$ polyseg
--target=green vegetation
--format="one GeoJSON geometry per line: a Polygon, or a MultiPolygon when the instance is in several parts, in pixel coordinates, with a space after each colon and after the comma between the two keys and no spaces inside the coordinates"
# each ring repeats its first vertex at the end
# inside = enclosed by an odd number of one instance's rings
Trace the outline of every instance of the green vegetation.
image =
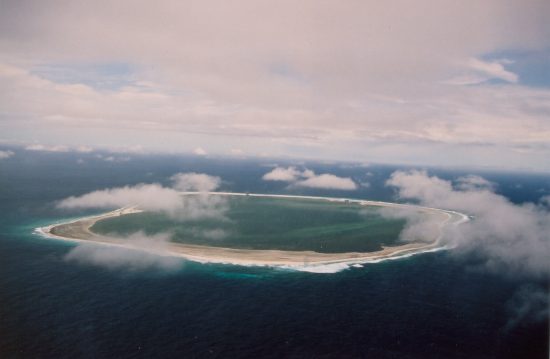
{"type": "Polygon", "coordinates": [[[405,220],[384,218],[379,213],[378,208],[361,206],[355,203],[331,202],[324,200],[296,199],[260,197],[227,197],[227,207],[222,216],[190,220],[178,220],[163,214],[146,212],[111,218],[99,221],[90,229],[97,233],[104,234],[127,235],[141,230],[148,234],[154,234],[162,232],[170,232],[174,234],[173,240],[182,243],[248,249],[311,250],[328,253],[359,251],[364,252],[379,250],[383,246],[397,245],[398,235],[405,225],[405,220]]]}

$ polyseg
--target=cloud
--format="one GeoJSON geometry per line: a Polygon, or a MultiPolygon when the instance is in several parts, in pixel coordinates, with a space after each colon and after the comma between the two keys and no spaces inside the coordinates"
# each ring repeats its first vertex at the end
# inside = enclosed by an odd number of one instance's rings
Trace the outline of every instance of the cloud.
{"type": "Polygon", "coordinates": [[[494,190],[496,185],[494,183],[487,180],[482,177],[475,175],[468,175],[466,176],[461,176],[456,180],[457,184],[457,188],[463,190],[481,190],[485,189],[490,190],[494,190]]]}
{"type": "Polygon", "coordinates": [[[194,154],[199,156],[203,156],[207,155],[207,152],[203,149],[204,148],[198,147],[193,150],[193,152],[194,154]]]}
{"type": "Polygon", "coordinates": [[[171,271],[179,269],[183,264],[182,260],[169,255],[168,244],[170,238],[170,234],[159,234],[152,236],[148,236],[141,232],[137,232],[123,239],[125,247],[118,247],[87,243],[80,244],[74,248],[65,256],[65,260],[75,262],[107,268],[113,270],[122,270],[136,271],[153,269],[167,271],[171,271]]]}
{"type": "Polygon", "coordinates": [[[357,186],[355,182],[349,178],[345,178],[336,176],[332,174],[322,174],[320,175],[316,175],[300,181],[294,183],[295,186],[304,187],[324,189],[333,189],[344,190],[348,191],[357,189],[357,186]]]}
{"type": "Polygon", "coordinates": [[[62,145],[49,145],[33,144],[25,147],[25,150],[32,151],[36,151],[55,152],[68,152],[70,151],[69,147],[62,145]]]}
{"type": "Polygon", "coordinates": [[[76,153],[77,152],[86,153],[90,153],[94,151],[94,148],[90,146],[79,146],[75,148],[76,153]]]}
{"type": "Polygon", "coordinates": [[[298,170],[294,167],[282,168],[284,167],[276,167],[271,171],[263,175],[262,179],[268,181],[275,181],[292,182],[296,181],[299,177],[303,177],[303,172],[298,170]]]}
{"type": "Polygon", "coordinates": [[[193,173],[179,173],[174,175],[170,178],[173,183],[173,188],[182,191],[189,191],[208,192],[216,190],[220,186],[221,182],[221,178],[216,176],[212,176],[204,174],[191,172],[193,173]]]}
{"type": "Polygon", "coordinates": [[[179,191],[186,190],[194,190],[202,192],[216,189],[220,182],[221,178],[195,173],[180,173],[170,177],[174,182],[174,188],[164,187],[159,184],[140,184],[133,186],[127,186],[94,191],[80,196],[73,196],[62,200],[56,205],[60,208],[67,209],[92,208],[103,208],[107,209],[134,206],[147,211],[162,212],[175,219],[184,221],[211,218],[222,220],[226,220],[225,214],[228,209],[228,202],[226,198],[221,196],[211,196],[205,193],[197,195],[190,195],[182,196],[179,191]]]}
{"type": "Polygon", "coordinates": [[[381,208],[379,212],[381,216],[391,219],[402,219],[406,220],[406,224],[402,231],[400,232],[399,237],[400,240],[406,242],[432,242],[441,234],[441,219],[416,210],[387,208],[381,208]]]}
{"type": "Polygon", "coordinates": [[[550,47],[550,26],[545,16],[550,8],[545,0],[468,2],[399,1],[394,4],[366,1],[340,6],[334,2],[284,1],[261,6],[246,2],[218,5],[213,12],[211,5],[164,2],[155,4],[120,1],[115,5],[101,1],[83,2],[70,6],[55,0],[46,5],[38,1],[30,2],[6,1],[0,16],[0,83],[1,133],[7,137],[29,141],[54,141],[68,145],[96,143],[138,145],[148,149],[167,151],[180,150],[182,137],[190,150],[208,143],[208,153],[227,153],[227,148],[241,148],[248,153],[372,161],[441,164],[488,164],[506,167],[527,166],[548,168],[548,88],[526,87],[502,60],[485,60],[508,50],[530,51],[543,60],[543,49],[550,47]],[[475,86],[450,86],[443,81],[461,73],[478,79],[475,86]],[[536,154],[518,153],[519,148],[536,154]],[[485,79],[502,79],[492,84],[485,79]]]}
{"type": "Polygon", "coordinates": [[[78,197],[73,196],[63,200],[58,203],[59,208],[73,209],[74,208],[116,208],[128,206],[137,206],[145,210],[158,211],[163,211],[173,213],[182,208],[182,201],[178,191],[171,188],[167,188],[157,184],[140,184],[133,186],[127,186],[102,190],[98,190],[78,197]]]}
{"type": "Polygon", "coordinates": [[[183,196],[182,205],[173,215],[178,219],[188,221],[199,220],[208,218],[209,219],[214,219],[218,221],[228,221],[226,214],[229,208],[228,197],[217,195],[210,195],[206,193],[201,193],[197,195],[183,196]]]}
{"type": "Polygon", "coordinates": [[[517,83],[519,78],[515,73],[506,70],[502,62],[496,61],[489,62],[474,58],[473,58],[468,61],[469,67],[477,71],[483,75],[487,76],[487,79],[491,79],[496,78],[508,82],[513,83],[517,83]]]}
{"type": "Polygon", "coordinates": [[[268,181],[276,181],[289,182],[291,186],[323,189],[354,190],[358,188],[357,184],[350,178],[341,177],[331,174],[324,174],[316,175],[313,171],[308,169],[300,170],[292,166],[286,168],[282,167],[276,167],[271,171],[263,175],[262,179],[268,181]]]}
{"type": "Polygon", "coordinates": [[[396,188],[398,197],[402,199],[414,199],[427,206],[456,210],[472,215],[473,220],[446,231],[444,239],[456,246],[456,252],[466,254],[475,254],[486,268],[498,272],[537,278],[550,276],[550,262],[548,258],[550,251],[550,213],[546,207],[529,203],[520,205],[511,203],[507,198],[493,192],[492,187],[476,177],[470,177],[466,182],[463,178],[456,187],[449,181],[428,175],[425,171],[416,171],[395,171],[386,184],[396,188]],[[482,186],[472,184],[482,183],[482,186]]]}
{"type": "Polygon", "coordinates": [[[122,157],[116,156],[108,156],[104,157],[100,155],[99,156],[98,158],[102,158],[104,161],[109,162],[127,162],[131,160],[131,158],[127,156],[122,157]]]}
{"type": "Polygon", "coordinates": [[[4,150],[0,150],[0,160],[2,159],[6,159],[12,157],[14,154],[14,152],[9,150],[5,151],[4,150]]]}
{"type": "Polygon", "coordinates": [[[246,152],[241,149],[237,148],[234,148],[230,149],[229,153],[234,156],[243,156],[245,153],[246,152]]]}

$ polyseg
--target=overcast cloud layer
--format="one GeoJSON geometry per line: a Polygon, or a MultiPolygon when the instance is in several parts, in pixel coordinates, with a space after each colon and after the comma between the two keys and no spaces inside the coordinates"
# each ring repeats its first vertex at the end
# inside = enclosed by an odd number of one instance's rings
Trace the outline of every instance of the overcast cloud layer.
{"type": "Polygon", "coordinates": [[[323,1],[236,1],[231,3],[207,1],[107,1],[86,2],[3,0],[0,20],[0,140],[25,142],[56,149],[73,148],[79,145],[140,146],[146,150],[182,151],[204,156],[210,154],[291,156],[410,163],[474,165],[550,170],[550,79],[547,75],[550,43],[550,2],[543,0],[511,1],[361,1],[355,2],[323,1]],[[523,59],[535,59],[542,67],[534,67],[523,59]]]}

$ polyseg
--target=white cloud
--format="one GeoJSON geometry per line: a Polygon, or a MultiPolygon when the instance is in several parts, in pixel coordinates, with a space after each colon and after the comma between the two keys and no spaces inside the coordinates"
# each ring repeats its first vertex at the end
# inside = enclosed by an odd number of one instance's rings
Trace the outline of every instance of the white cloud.
{"type": "Polygon", "coordinates": [[[366,181],[362,181],[358,184],[362,187],[365,188],[370,188],[371,186],[370,182],[366,181]]]}
{"type": "Polygon", "coordinates": [[[355,182],[349,178],[345,178],[336,176],[332,174],[320,174],[294,183],[294,185],[301,187],[317,188],[324,189],[352,190],[358,189],[355,182]]]}
{"type": "Polygon", "coordinates": [[[310,169],[299,170],[292,166],[286,168],[282,167],[276,167],[271,171],[263,175],[262,180],[289,182],[292,186],[325,189],[350,190],[354,190],[358,188],[356,183],[351,178],[341,177],[331,174],[323,174],[317,175],[310,169]]]}
{"type": "Polygon", "coordinates": [[[221,182],[221,178],[216,176],[211,176],[206,174],[198,173],[190,172],[192,173],[180,173],[173,175],[170,179],[172,180],[174,188],[181,191],[189,191],[208,192],[216,190],[220,186],[221,182]]]}
{"type": "Polygon", "coordinates": [[[98,159],[99,158],[102,158],[104,161],[109,162],[127,162],[131,160],[131,158],[127,156],[119,157],[121,156],[106,156],[106,157],[99,155],[98,159]]]}
{"type": "Polygon", "coordinates": [[[457,184],[457,188],[463,190],[481,190],[483,189],[494,190],[496,185],[493,182],[489,181],[482,177],[475,175],[469,175],[465,176],[461,176],[456,180],[457,184]]]}
{"type": "Polygon", "coordinates": [[[504,167],[528,166],[549,168],[548,89],[523,87],[504,61],[479,60],[497,52],[518,49],[535,52],[550,47],[550,25],[543,15],[549,12],[548,0],[506,1],[475,2],[400,1],[396,3],[358,2],[342,7],[334,3],[284,1],[261,6],[244,2],[216,6],[214,12],[211,5],[160,2],[154,5],[121,1],[115,5],[98,2],[81,3],[70,6],[58,1],[24,3],[8,2],[0,15],[0,107],[2,111],[0,131],[4,136],[25,141],[53,141],[69,145],[118,144],[167,151],[180,151],[183,137],[189,150],[208,143],[208,153],[227,153],[227,148],[241,148],[250,153],[307,157],[437,164],[488,164],[504,167]],[[442,82],[458,74],[470,78],[460,80],[477,86],[450,86],[442,82]],[[116,85],[107,88],[89,80],[101,77],[116,85]],[[120,62],[129,67],[125,74],[108,67],[120,62]],[[488,78],[501,79],[507,84],[484,84],[488,78]],[[99,77],[94,66],[109,69],[99,77]],[[532,153],[517,153],[519,147],[532,153]],[[56,68],[57,74],[43,68],[56,68]],[[109,36],[115,30],[118,37],[109,36]]]}
{"type": "Polygon", "coordinates": [[[232,148],[234,149],[230,149],[230,154],[234,156],[242,156],[246,153],[241,149],[237,148],[232,148]]]}
{"type": "Polygon", "coordinates": [[[479,72],[483,75],[487,76],[488,79],[494,78],[503,80],[512,83],[517,83],[519,78],[518,79],[518,75],[512,72],[505,69],[503,63],[498,61],[492,61],[492,62],[480,60],[480,59],[473,58],[468,61],[469,67],[479,72]]]}
{"type": "Polygon", "coordinates": [[[203,156],[207,155],[207,152],[203,149],[204,148],[198,147],[193,150],[193,152],[194,154],[199,156],[203,156]]]}
{"type": "Polygon", "coordinates": [[[459,253],[475,253],[483,258],[487,268],[501,272],[538,277],[548,276],[550,272],[550,262],[548,258],[550,251],[550,213],[547,208],[531,204],[515,205],[504,197],[495,193],[487,186],[465,186],[453,187],[452,183],[434,176],[430,176],[424,171],[398,171],[393,173],[387,184],[396,188],[399,198],[419,200],[421,204],[434,207],[457,210],[474,216],[474,219],[445,233],[446,239],[456,246],[459,253]]]}
{"type": "Polygon", "coordinates": [[[94,148],[90,146],[79,146],[74,150],[77,152],[85,153],[89,153],[94,151],[94,148]]]}
{"type": "Polygon", "coordinates": [[[275,181],[292,182],[296,181],[300,177],[302,177],[302,171],[297,170],[295,167],[290,167],[286,168],[280,167],[276,167],[271,171],[263,175],[262,179],[268,181],[275,181]]]}
{"type": "Polygon", "coordinates": [[[87,208],[117,208],[129,206],[135,206],[147,211],[163,212],[175,219],[185,221],[206,218],[213,218],[221,220],[226,220],[225,214],[228,209],[227,199],[221,196],[211,196],[207,194],[188,196],[181,196],[179,192],[183,190],[194,190],[203,192],[215,189],[221,182],[221,178],[195,173],[176,174],[171,178],[174,182],[174,188],[163,187],[159,184],[140,184],[133,186],[127,186],[94,191],[80,196],[73,196],[62,200],[56,205],[60,208],[68,209],[87,208]]]}
{"type": "Polygon", "coordinates": [[[56,152],[66,152],[70,151],[69,147],[62,145],[47,145],[37,144],[33,144],[25,147],[25,150],[31,151],[35,151],[56,152]]]}
{"type": "Polygon", "coordinates": [[[158,184],[137,184],[139,185],[121,187],[96,191],[76,197],[70,197],[65,199],[58,203],[58,207],[67,209],[78,208],[116,208],[135,205],[146,210],[174,213],[182,208],[183,203],[178,191],[171,188],[165,188],[158,184]]]}
{"type": "Polygon", "coordinates": [[[141,232],[137,232],[123,239],[125,247],[115,247],[89,243],[80,244],[74,248],[65,256],[65,260],[103,267],[114,270],[120,269],[134,271],[154,269],[171,271],[179,269],[183,263],[181,259],[176,258],[169,256],[168,243],[170,240],[170,234],[160,234],[152,236],[148,236],[141,232]]]}
{"type": "Polygon", "coordinates": [[[4,150],[0,150],[0,160],[2,159],[6,159],[12,157],[14,154],[14,152],[9,150],[5,151],[4,150]]]}
{"type": "Polygon", "coordinates": [[[406,219],[406,225],[399,235],[399,240],[406,242],[433,242],[434,238],[437,238],[440,232],[441,219],[431,215],[414,210],[405,209],[383,208],[379,212],[384,218],[399,219],[406,219]]]}

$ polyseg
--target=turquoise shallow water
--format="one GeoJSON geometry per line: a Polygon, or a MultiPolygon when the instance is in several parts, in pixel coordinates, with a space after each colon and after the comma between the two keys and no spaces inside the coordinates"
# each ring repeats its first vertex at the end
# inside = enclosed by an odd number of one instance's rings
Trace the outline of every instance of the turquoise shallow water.
{"type": "MultiPolygon", "coordinates": [[[[151,267],[135,270],[105,267],[66,259],[75,246],[71,243],[45,239],[32,233],[33,228],[58,220],[88,214],[93,212],[68,213],[55,209],[53,205],[59,198],[126,183],[130,177],[139,182],[161,181],[173,173],[190,170],[220,175],[233,183],[232,191],[285,192],[285,188],[269,187],[260,178],[265,169],[254,163],[237,163],[230,166],[215,162],[176,161],[172,158],[140,158],[115,168],[108,164],[89,161],[91,168],[81,168],[70,155],[19,155],[18,163],[2,163],[0,174],[0,358],[133,358],[137,357],[180,358],[259,358],[347,358],[545,358],[548,350],[548,321],[528,321],[510,326],[517,314],[512,304],[519,291],[530,286],[548,290],[548,283],[522,278],[503,277],[480,269],[476,258],[459,256],[451,251],[431,253],[400,260],[371,264],[330,274],[319,274],[280,269],[180,262],[168,268],[151,267]]],[[[528,198],[545,185],[545,181],[528,178],[523,181],[523,197],[515,191],[509,198],[528,198]]],[[[362,172],[332,167],[330,172],[359,177],[362,172]]],[[[498,175],[503,189],[518,178],[498,175]]],[[[389,168],[370,168],[383,181],[389,168]]],[[[372,198],[372,192],[359,192],[357,197],[372,198]]],[[[380,200],[391,200],[390,194],[378,193],[380,200]]],[[[344,196],[340,193],[325,193],[331,196],[344,196]]],[[[373,182],[370,191],[379,185],[373,182]]]]}
{"type": "Polygon", "coordinates": [[[223,247],[249,249],[273,249],[299,251],[308,250],[327,253],[360,251],[364,252],[379,250],[384,246],[399,245],[399,235],[405,224],[405,220],[382,217],[378,208],[362,206],[355,203],[342,203],[316,199],[251,197],[215,195],[188,196],[181,197],[184,203],[199,201],[214,201],[223,203],[215,209],[215,216],[186,219],[182,220],[167,214],[146,212],[111,218],[99,221],[90,229],[94,232],[122,236],[142,231],[149,235],[161,233],[170,233],[174,241],[184,243],[223,247]]]}

